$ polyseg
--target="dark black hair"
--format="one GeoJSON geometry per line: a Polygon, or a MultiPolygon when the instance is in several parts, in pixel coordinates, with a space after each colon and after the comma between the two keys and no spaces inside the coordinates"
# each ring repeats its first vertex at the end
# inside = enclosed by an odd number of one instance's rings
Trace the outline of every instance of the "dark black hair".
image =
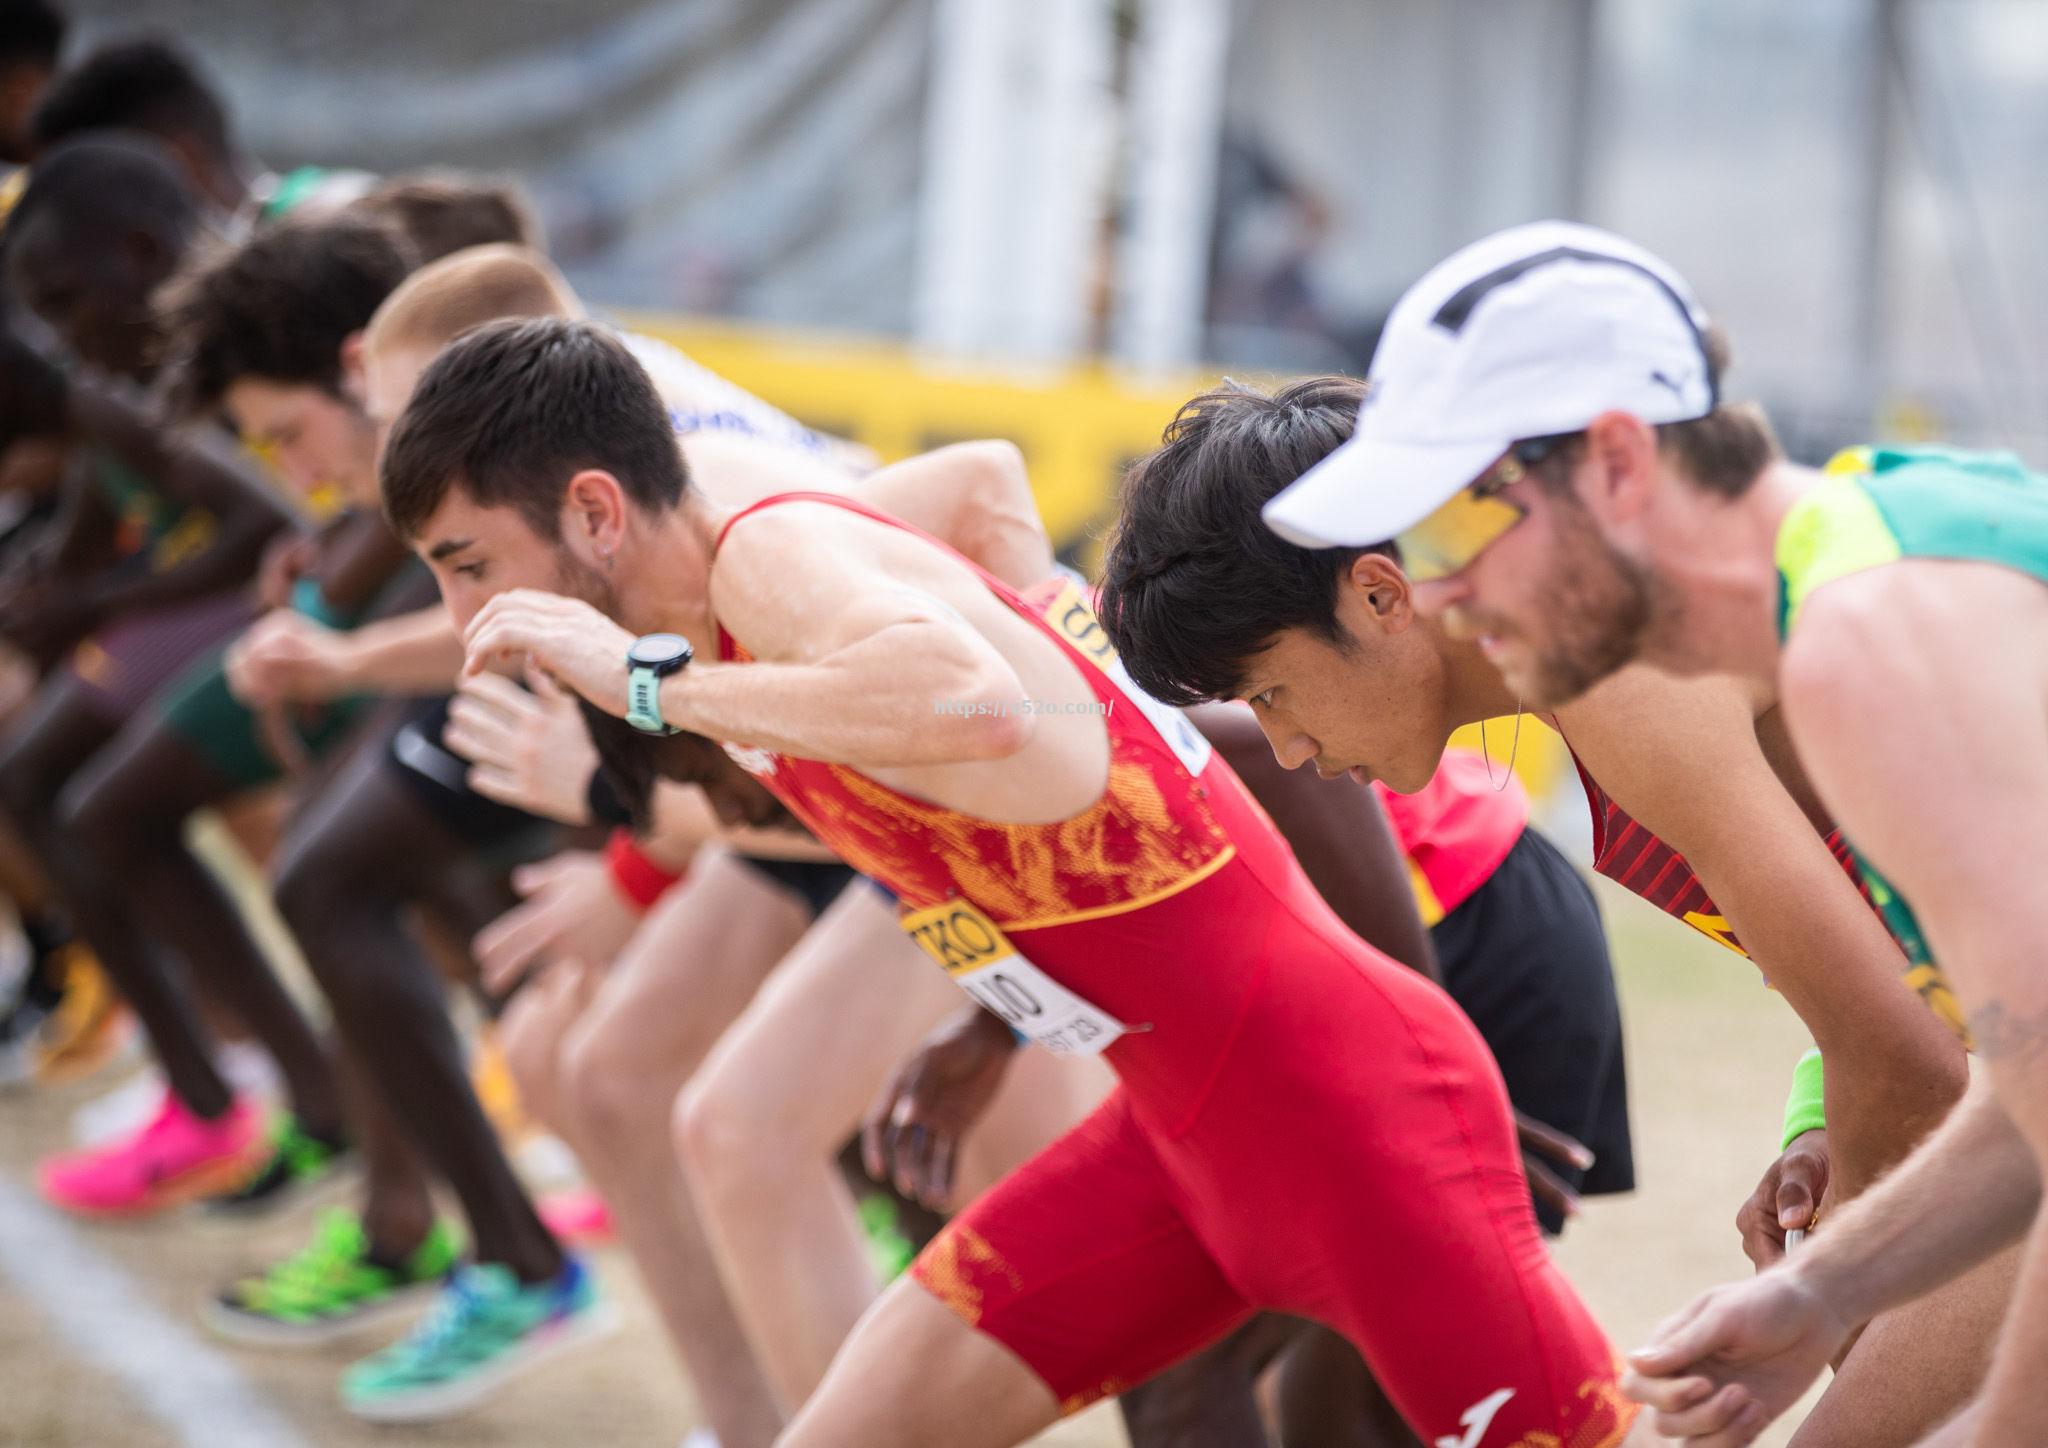
{"type": "Polygon", "coordinates": [[[62,436],[65,431],[68,387],[63,371],[28,342],[11,317],[0,315],[0,451],[29,438],[62,436]]]}
{"type": "Polygon", "coordinates": [[[10,239],[27,233],[31,222],[46,215],[62,227],[65,236],[87,241],[105,241],[139,230],[159,238],[177,255],[201,222],[199,205],[168,150],[145,135],[110,134],[83,137],[58,145],[38,161],[1,234],[10,239]]]}
{"type": "Polygon", "coordinates": [[[47,67],[53,66],[61,49],[66,27],[64,15],[46,0],[0,0],[0,65],[25,62],[47,67]]]}
{"type": "Polygon", "coordinates": [[[558,537],[564,487],[575,472],[592,467],[613,474],[632,503],[653,512],[678,506],[690,484],[666,409],[645,370],[611,331],[596,323],[557,317],[489,322],[454,341],[430,363],[388,439],[380,469],[386,512],[400,536],[413,540],[455,486],[485,507],[515,506],[542,538],[558,537]]]}
{"type": "Polygon", "coordinates": [[[1230,382],[1188,401],[1165,430],[1162,447],[1133,465],[1124,480],[1120,518],[1106,555],[1098,613],[1124,664],[1143,690],[1178,706],[1239,695],[1247,661],[1288,628],[1303,628],[1338,645],[1351,644],[1334,611],[1339,582],[1362,551],[1393,554],[1392,546],[1308,550],[1283,541],[1262,522],[1261,506],[1351,435],[1364,384],[1343,377],[1319,377],[1291,384],[1270,395],[1230,382]]]}
{"type": "Polygon", "coordinates": [[[166,139],[188,137],[200,143],[219,163],[232,163],[235,153],[225,106],[190,55],[172,40],[154,35],[116,39],[101,45],[54,77],[36,109],[30,128],[39,149],[85,132],[113,129],[139,130],[166,139]]]}
{"type": "Polygon", "coordinates": [[[217,409],[227,388],[240,377],[255,377],[282,384],[308,384],[339,392],[342,343],[365,327],[380,304],[412,270],[416,258],[409,242],[384,222],[345,212],[311,219],[287,219],[261,231],[238,246],[226,246],[189,264],[161,293],[161,309],[173,346],[167,381],[169,405],[178,416],[194,417],[217,409]]]}

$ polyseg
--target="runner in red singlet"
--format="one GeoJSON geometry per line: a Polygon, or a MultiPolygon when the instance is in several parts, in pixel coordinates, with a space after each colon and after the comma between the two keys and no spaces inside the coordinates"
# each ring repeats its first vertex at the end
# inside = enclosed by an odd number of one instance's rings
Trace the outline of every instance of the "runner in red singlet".
{"type": "MultiPolygon", "coordinates": [[[[1628,1190],[1634,1183],[1619,1014],[1602,925],[1591,891],[1566,859],[1527,824],[1529,805],[1520,781],[1469,751],[1450,750],[1426,788],[1411,795],[1328,787],[1280,768],[1249,709],[1207,704],[1189,714],[1269,812],[1322,895],[1362,939],[1432,974],[1473,1021],[1502,1069],[1522,1137],[1525,1169],[1543,1230],[1561,1231],[1580,1194],[1628,1190]],[[1367,864],[1381,852],[1378,813],[1388,816],[1411,883],[1404,897],[1390,897],[1367,864]]],[[[1413,1442],[1357,1353],[1329,1331],[1270,1313],[1120,1399],[1133,1443],[1168,1442],[1179,1448],[1263,1448],[1270,1441],[1365,1448],[1413,1442]],[[1256,1392],[1270,1372],[1271,1393],[1256,1392]]],[[[1016,1047],[1000,1016],[969,1008],[911,1057],[871,1109],[865,1135],[870,1171],[936,1207],[949,1204],[950,1165],[1016,1047]]]]}
{"type": "MultiPolygon", "coordinates": [[[[1600,871],[1723,944],[1749,953],[1827,1053],[1829,1122],[1824,1149],[1802,1139],[1741,1212],[1746,1248],[1762,1262],[1779,1255],[1785,1229],[1809,1226],[1908,1152],[1960,1094],[1967,1074],[1960,1042],[1900,983],[1905,961],[1828,844],[1834,828],[1798,767],[1781,718],[1769,701],[1726,679],[1679,680],[1630,668],[1550,716],[1578,757],[1595,814],[1600,871]]],[[[1392,546],[1308,551],[1283,541],[1260,522],[1262,506],[1351,435],[1362,386],[1336,378],[1302,382],[1270,396],[1232,385],[1192,400],[1125,482],[1121,525],[1107,556],[1101,616],[1138,683],[1172,703],[1234,697],[1251,701],[1281,762],[1416,789],[1428,782],[1450,734],[1460,725],[1515,712],[1519,703],[1478,648],[1415,611],[1412,584],[1392,546]]],[[[1902,1445],[1968,1396],[1982,1369],[1986,1300],[2003,1292],[1995,1273],[1871,1325],[1805,1428],[1804,1445],[1902,1445]]],[[[1496,755],[1509,752],[1512,730],[1494,733],[1496,755]]]]}
{"type": "Polygon", "coordinates": [[[720,738],[834,850],[899,894],[909,930],[978,998],[1007,1009],[1041,1045],[1102,1052],[1124,1084],[1090,1120],[965,1212],[865,1320],[782,1440],[787,1445],[1019,1443],[1072,1407],[1147,1376],[1268,1305],[1329,1321],[1362,1349],[1417,1432],[1469,1448],[1635,1442],[1604,1337],[1544,1252],[1526,1197],[1504,1091],[1475,1031],[1435,987],[1359,942],[1317,896],[1268,820],[1183,720],[1130,689],[1078,591],[1041,612],[924,536],[834,499],[784,498],[732,518],[689,491],[646,377],[606,334],[585,324],[550,321],[483,327],[449,347],[423,377],[382,461],[387,511],[430,563],[468,634],[473,667],[533,661],[607,713],[720,738]],[[628,632],[666,626],[719,648],[720,662],[689,663],[675,637],[628,632]]]}

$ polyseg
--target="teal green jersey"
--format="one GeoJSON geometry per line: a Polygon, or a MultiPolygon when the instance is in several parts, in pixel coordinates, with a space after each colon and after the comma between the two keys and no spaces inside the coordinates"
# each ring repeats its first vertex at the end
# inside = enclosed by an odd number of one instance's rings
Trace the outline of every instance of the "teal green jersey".
{"type": "MultiPolygon", "coordinates": [[[[1813,591],[1830,581],[1906,558],[1932,558],[1994,563],[2048,583],[2048,479],[2025,468],[2011,454],[1982,454],[1930,447],[1855,449],[1831,461],[1822,480],[1788,512],[1777,535],[1776,562],[1780,580],[1779,625],[1781,638],[1790,638],[1813,591]]],[[[1944,1020],[1966,1036],[1962,1015],[1909,903],[1860,854],[1857,859],[1873,901],[1911,963],[1908,979],[1944,1020]]]]}

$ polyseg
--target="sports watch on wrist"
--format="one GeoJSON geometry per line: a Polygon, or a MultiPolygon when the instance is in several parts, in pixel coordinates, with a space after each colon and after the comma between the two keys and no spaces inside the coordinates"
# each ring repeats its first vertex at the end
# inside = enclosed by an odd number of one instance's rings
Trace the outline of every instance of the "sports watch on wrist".
{"type": "Polygon", "coordinates": [[[661,680],[681,670],[693,657],[692,645],[684,637],[671,633],[654,633],[637,638],[627,651],[629,709],[625,720],[637,729],[650,734],[666,735],[680,732],[665,722],[661,715],[659,693],[661,680]]]}

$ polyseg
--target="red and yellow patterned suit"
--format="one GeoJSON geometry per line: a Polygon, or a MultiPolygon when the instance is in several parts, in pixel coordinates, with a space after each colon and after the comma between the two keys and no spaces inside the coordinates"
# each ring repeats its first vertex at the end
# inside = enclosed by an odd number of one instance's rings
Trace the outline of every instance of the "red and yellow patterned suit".
{"type": "MultiPolygon", "coordinates": [[[[1061,824],[1009,824],[973,819],[896,791],[850,768],[747,749],[732,750],[823,842],[897,894],[912,925],[971,906],[973,936],[997,931],[1039,972],[1128,1028],[1104,1053],[1121,1084],[1091,1117],[960,1214],[917,1262],[916,1278],[964,1319],[1014,1350],[1070,1409],[1143,1380],[1267,1307],[1328,1322],[1361,1348],[1402,1414],[1427,1443],[1444,1436],[1465,1448],[1597,1448],[1620,1441],[1629,1420],[1606,1339],[1543,1249],[1529,1203],[1503,1085],[1479,1035],[1438,988],[1352,936],[1315,892],[1275,828],[1223,762],[1165,736],[1179,716],[1134,702],[1100,627],[1071,583],[1029,601],[983,573],[987,588],[1058,644],[1105,707],[1111,750],[1108,786],[1093,806],[1061,824]]],[[[755,506],[822,502],[902,526],[841,499],[794,494],[755,506]]],[[[744,663],[746,650],[721,631],[720,658],[744,663]]]]}

